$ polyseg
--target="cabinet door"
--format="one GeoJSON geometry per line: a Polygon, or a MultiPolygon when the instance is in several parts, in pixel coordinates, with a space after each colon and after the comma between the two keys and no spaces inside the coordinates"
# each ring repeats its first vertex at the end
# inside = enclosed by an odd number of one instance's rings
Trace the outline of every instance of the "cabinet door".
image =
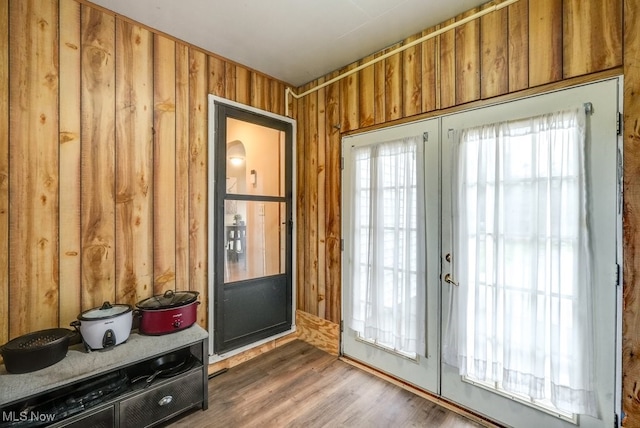
{"type": "Polygon", "coordinates": [[[201,369],[179,376],[167,383],[161,384],[156,387],[152,387],[137,395],[121,402],[119,416],[120,427],[125,428],[129,427],[136,428],[144,426],[149,426],[174,416],[190,408],[202,405],[204,395],[203,388],[203,374],[201,369]]]}
{"type": "Polygon", "coordinates": [[[67,423],[65,421],[56,427],[73,428],[111,428],[115,426],[115,415],[114,406],[112,405],[77,419],[73,420],[67,423]]]}

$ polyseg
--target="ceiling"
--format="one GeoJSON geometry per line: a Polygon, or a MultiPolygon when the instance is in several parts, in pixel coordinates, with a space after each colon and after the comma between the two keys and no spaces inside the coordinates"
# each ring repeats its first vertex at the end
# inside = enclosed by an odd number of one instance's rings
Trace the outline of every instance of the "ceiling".
{"type": "Polygon", "coordinates": [[[296,86],[302,85],[393,44],[421,31],[486,2],[488,0],[177,0],[91,0],[96,4],[218,55],[296,86]]]}

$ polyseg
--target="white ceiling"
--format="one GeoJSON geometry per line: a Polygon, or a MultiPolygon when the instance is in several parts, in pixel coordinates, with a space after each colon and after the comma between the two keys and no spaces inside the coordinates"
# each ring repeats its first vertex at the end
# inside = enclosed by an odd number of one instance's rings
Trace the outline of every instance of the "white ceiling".
{"type": "Polygon", "coordinates": [[[96,4],[206,50],[296,86],[302,85],[470,9],[486,2],[488,0],[91,0],[96,4]]]}

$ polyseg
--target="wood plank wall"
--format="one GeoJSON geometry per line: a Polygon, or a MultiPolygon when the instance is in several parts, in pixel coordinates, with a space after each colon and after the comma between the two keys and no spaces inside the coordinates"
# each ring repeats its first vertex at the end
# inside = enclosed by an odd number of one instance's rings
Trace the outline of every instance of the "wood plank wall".
{"type": "Polygon", "coordinates": [[[207,303],[207,95],[211,93],[280,114],[285,114],[284,83],[147,28],[81,0],[0,0],[0,344],[27,332],[58,326],[68,327],[81,311],[95,307],[106,301],[131,304],[168,289],[200,291],[198,322],[206,328],[207,303]]]}

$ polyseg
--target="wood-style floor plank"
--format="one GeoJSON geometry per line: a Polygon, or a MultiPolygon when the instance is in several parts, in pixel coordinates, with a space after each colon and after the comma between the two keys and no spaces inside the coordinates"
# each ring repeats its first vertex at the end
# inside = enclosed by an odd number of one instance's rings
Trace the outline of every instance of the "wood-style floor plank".
{"type": "Polygon", "coordinates": [[[214,377],[209,382],[209,409],[205,411],[195,411],[168,425],[172,427],[250,428],[293,427],[315,428],[323,427],[479,427],[476,423],[412,393],[342,361],[337,358],[302,341],[296,340],[214,377]]]}

